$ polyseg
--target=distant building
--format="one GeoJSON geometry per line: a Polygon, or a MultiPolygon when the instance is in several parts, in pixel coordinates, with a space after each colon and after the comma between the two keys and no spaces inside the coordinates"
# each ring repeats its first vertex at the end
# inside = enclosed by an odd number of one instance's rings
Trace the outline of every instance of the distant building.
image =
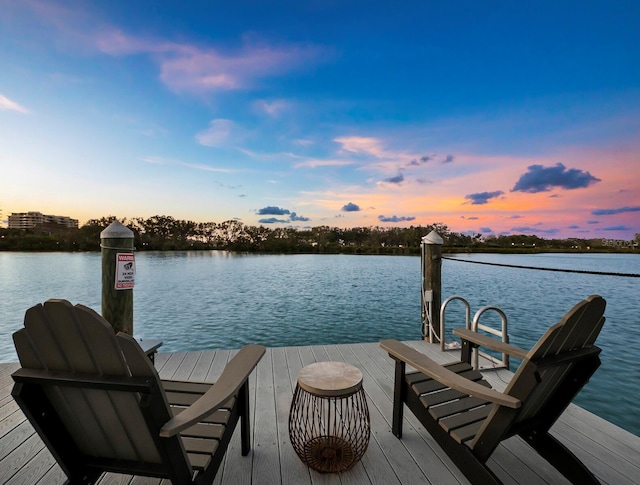
{"type": "Polygon", "coordinates": [[[31,211],[30,212],[18,213],[13,213],[8,216],[8,229],[27,229],[46,224],[54,223],[69,228],[78,228],[78,220],[70,218],[66,216],[46,215],[39,212],[31,211]]]}

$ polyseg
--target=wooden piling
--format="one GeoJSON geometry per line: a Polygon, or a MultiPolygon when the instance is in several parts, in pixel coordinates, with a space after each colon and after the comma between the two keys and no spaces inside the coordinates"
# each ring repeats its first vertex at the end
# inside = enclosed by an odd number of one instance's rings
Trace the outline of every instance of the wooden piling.
{"type": "Polygon", "coordinates": [[[112,326],[115,332],[123,332],[133,335],[133,290],[135,270],[134,245],[134,233],[129,229],[116,220],[100,233],[101,243],[102,269],[102,315],[112,326]]]}
{"type": "Polygon", "coordinates": [[[421,293],[424,339],[432,343],[441,341],[440,330],[440,312],[442,296],[441,281],[441,266],[442,262],[441,255],[443,240],[441,236],[435,231],[431,231],[428,235],[424,236],[421,241],[422,269],[422,289],[421,293]]]}

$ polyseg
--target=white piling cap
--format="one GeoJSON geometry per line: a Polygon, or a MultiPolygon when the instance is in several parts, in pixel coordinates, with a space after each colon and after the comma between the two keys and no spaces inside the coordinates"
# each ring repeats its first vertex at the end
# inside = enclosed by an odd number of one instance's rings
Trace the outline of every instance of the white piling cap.
{"type": "Polygon", "coordinates": [[[114,220],[111,224],[100,233],[100,239],[125,238],[133,238],[134,234],[132,230],[122,224],[118,220],[114,220]]]}
{"type": "Polygon", "coordinates": [[[423,244],[437,244],[442,245],[443,243],[443,238],[434,230],[432,230],[428,235],[424,236],[421,240],[423,244]]]}

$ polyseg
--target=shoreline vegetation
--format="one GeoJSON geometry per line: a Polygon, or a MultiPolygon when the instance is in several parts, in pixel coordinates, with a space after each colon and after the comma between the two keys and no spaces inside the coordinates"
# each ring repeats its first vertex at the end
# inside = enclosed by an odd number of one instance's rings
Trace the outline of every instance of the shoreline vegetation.
{"type": "MultiPolygon", "coordinates": [[[[435,229],[443,238],[444,242],[442,252],[447,253],[499,253],[528,254],[549,252],[568,253],[598,252],[603,253],[639,253],[640,234],[636,234],[633,241],[570,238],[566,239],[546,239],[533,235],[471,235],[452,232],[444,223],[435,223],[424,226],[396,227],[366,227],[344,228],[325,226],[301,229],[291,228],[270,228],[262,226],[248,226],[236,220],[200,223],[176,219],[170,216],[155,216],[148,218],[123,219],[120,221],[134,232],[134,245],[137,251],[220,250],[239,252],[305,254],[347,254],[420,255],[421,238],[435,229]]],[[[70,229],[55,223],[46,224],[30,229],[14,229],[0,228],[0,251],[56,251],[69,252],[100,251],[100,234],[116,217],[111,216],[90,220],[79,228],[70,229]]]]}

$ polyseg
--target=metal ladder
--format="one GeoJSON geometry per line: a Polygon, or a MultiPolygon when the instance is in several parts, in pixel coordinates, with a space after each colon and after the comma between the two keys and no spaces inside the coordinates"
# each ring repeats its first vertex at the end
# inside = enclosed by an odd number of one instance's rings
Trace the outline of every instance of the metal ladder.
{"type": "MultiPolygon", "coordinates": [[[[506,315],[503,310],[496,306],[485,306],[479,309],[474,316],[473,320],[469,320],[471,312],[469,303],[465,298],[456,295],[448,298],[443,302],[440,311],[440,350],[442,351],[460,348],[460,345],[455,342],[445,343],[445,311],[450,302],[457,300],[461,301],[465,307],[465,325],[467,329],[475,332],[482,331],[500,337],[504,343],[509,343],[507,319],[506,315]],[[501,329],[496,329],[490,326],[479,323],[480,317],[488,311],[495,311],[501,316],[501,329]]],[[[502,359],[498,359],[490,354],[474,349],[472,360],[472,365],[475,370],[479,368],[479,355],[490,361],[493,367],[504,367],[509,369],[509,355],[502,352],[502,359]]]]}

